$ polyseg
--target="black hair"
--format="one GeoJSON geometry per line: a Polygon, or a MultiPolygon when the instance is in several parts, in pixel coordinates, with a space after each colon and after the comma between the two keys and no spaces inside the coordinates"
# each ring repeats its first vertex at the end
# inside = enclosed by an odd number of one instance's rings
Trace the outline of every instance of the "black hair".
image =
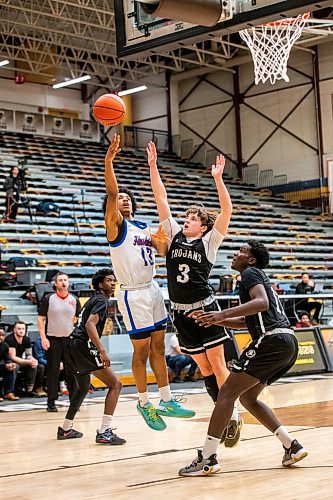
{"type": "MultiPolygon", "coordinates": [[[[132,204],[132,214],[134,217],[134,215],[137,210],[137,203],[134,194],[128,189],[124,187],[119,187],[118,189],[118,193],[123,193],[128,194],[131,200],[132,204]]],[[[107,200],[108,196],[106,194],[103,199],[103,201],[102,208],[104,216],[106,214],[106,210],[107,200]]]]}
{"type": "Polygon", "coordinates": [[[269,265],[270,257],[269,252],[265,245],[262,243],[258,241],[254,240],[250,240],[249,242],[248,240],[248,245],[250,246],[252,255],[256,260],[256,267],[261,268],[259,269],[264,269],[269,265]]]}
{"type": "Polygon", "coordinates": [[[92,280],[92,285],[95,291],[99,291],[100,289],[99,285],[103,282],[105,277],[108,276],[114,276],[112,269],[105,268],[99,270],[93,275],[92,280]]]}

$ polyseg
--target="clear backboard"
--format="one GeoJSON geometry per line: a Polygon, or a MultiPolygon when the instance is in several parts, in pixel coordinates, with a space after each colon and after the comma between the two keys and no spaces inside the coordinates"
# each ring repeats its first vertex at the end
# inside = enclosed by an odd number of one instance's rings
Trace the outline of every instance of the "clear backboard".
{"type": "Polygon", "coordinates": [[[135,0],[114,0],[116,21],[117,53],[118,57],[132,59],[139,55],[143,56],[154,52],[171,50],[189,44],[209,39],[210,34],[214,36],[236,32],[254,25],[290,17],[309,11],[322,9],[331,5],[331,1],[301,0],[234,0],[234,13],[232,17],[216,24],[212,27],[205,27],[175,20],[155,18],[148,14],[139,1],[135,0]]]}

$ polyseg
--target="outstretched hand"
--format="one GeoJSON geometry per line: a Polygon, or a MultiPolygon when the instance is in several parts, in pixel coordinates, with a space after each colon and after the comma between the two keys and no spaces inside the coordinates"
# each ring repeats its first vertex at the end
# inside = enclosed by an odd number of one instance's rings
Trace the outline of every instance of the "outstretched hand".
{"type": "Polygon", "coordinates": [[[170,240],[167,236],[165,232],[162,228],[163,227],[159,226],[157,231],[156,234],[151,234],[151,237],[153,241],[161,243],[168,243],[170,240]]]}
{"type": "Polygon", "coordinates": [[[225,165],[225,157],[221,154],[216,157],[216,164],[212,166],[211,172],[213,177],[216,179],[217,178],[222,177],[225,165]]]}
{"type": "Polygon", "coordinates": [[[119,148],[120,140],[120,135],[115,133],[113,137],[112,141],[108,149],[105,159],[107,161],[113,161],[115,157],[121,150],[120,146],[119,148]]]}
{"type": "Polygon", "coordinates": [[[147,146],[146,150],[147,154],[148,163],[150,167],[156,167],[157,159],[157,154],[156,147],[154,142],[150,141],[147,146]]]}
{"type": "Polygon", "coordinates": [[[225,311],[207,312],[206,312],[202,310],[195,310],[197,311],[192,311],[188,316],[193,319],[195,320],[195,322],[199,324],[199,326],[209,327],[209,326],[223,323],[226,319],[225,311]]]}

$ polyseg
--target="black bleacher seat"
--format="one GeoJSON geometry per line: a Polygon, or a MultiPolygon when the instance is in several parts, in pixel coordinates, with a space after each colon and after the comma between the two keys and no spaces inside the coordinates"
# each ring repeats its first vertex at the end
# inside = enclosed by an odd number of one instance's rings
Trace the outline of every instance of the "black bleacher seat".
{"type": "Polygon", "coordinates": [[[41,303],[43,299],[46,294],[54,292],[53,285],[49,284],[51,283],[42,282],[40,283],[35,283],[36,295],[37,305],[39,306],[41,303]]]}
{"type": "Polygon", "coordinates": [[[1,317],[0,324],[0,328],[2,328],[7,332],[11,332],[16,321],[19,321],[19,316],[14,314],[2,314],[1,317]]]}

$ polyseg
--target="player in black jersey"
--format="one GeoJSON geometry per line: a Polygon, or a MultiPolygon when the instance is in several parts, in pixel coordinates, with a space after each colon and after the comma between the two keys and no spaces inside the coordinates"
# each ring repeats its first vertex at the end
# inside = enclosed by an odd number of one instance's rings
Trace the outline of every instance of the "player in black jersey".
{"type": "Polygon", "coordinates": [[[257,398],[266,386],[273,383],[288,371],[296,362],[298,351],[298,343],[276,293],[272,288],[269,280],[263,270],[269,263],[269,252],[262,243],[253,240],[242,246],[234,256],[231,267],[242,274],[239,290],[241,305],[224,311],[207,313],[203,311],[191,313],[198,323],[207,327],[213,324],[219,324],[233,329],[248,328],[252,338],[250,345],[244,350],[225,383],[220,390],[219,397],[211,418],[203,450],[198,450],[198,457],[188,466],[178,471],[181,476],[209,475],[219,470],[216,454],[222,433],[227,424],[231,414],[234,401],[239,397],[243,406],[280,440],[284,448],[283,465],[289,466],[306,457],[307,453],[298,441],[294,439],[281,424],[271,409],[257,398]]]}
{"type": "Polygon", "coordinates": [[[63,426],[58,428],[57,439],[62,440],[76,438],[80,438],[84,435],[72,428],[74,418],[88,392],[90,384],[90,373],[103,382],[109,390],[105,400],[105,404],[101,427],[97,432],[96,443],[112,445],[121,445],[127,442],[112,432],[112,420],[122,386],[120,382],[110,367],[110,359],[100,339],[106,322],[110,297],[114,294],[115,284],[115,277],[110,269],[101,269],[92,277],[92,285],[97,293],[87,301],[82,310],[78,322],[71,335],[68,350],[73,363],[71,369],[75,374],[78,384],[78,389],[72,398],[63,426]]]}
{"type": "MultiPolygon", "coordinates": [[[[220,211],[218,215],[198,206],[191,207],[186,213],[186,219],[182,229],[171,215],[166,192],[157,167],[157,156],[155,144],[150,142],[147,148],[148,161],[150,168],[151,183],[158,210],[159,218],[162,228],[169,239],[169,244],[166,259],[169,297],[173,303],[174,311],[174,322],[177,332],[181,351],[194,359],[198,365],[203,376],[207,390],[213,401],[217,401],[219,389],[229,375],[226,365],[224,351],[224,344],[234,345],[227,330],[222,326],[213,325],[209,328],[200,327],[189,315],[190,311],[202,308],[206,311],[219,311],[220,307],[214,296],[214,291],[209,284],[209,274],[216,260],[217,251],[227,231],[232,211],[232,205],[230,197],[222,178],[225,160],[222,155],[218,156],[211,172],[217,189],[220,205],[220,211]]],[[[230,447],[235,446],[239,441],[241,424],[236,405],[225,438],[225,446],[230,447]]],[[[232,347],[230,356],[227,361],[238,357],[237,351],[232,347]]]]}

